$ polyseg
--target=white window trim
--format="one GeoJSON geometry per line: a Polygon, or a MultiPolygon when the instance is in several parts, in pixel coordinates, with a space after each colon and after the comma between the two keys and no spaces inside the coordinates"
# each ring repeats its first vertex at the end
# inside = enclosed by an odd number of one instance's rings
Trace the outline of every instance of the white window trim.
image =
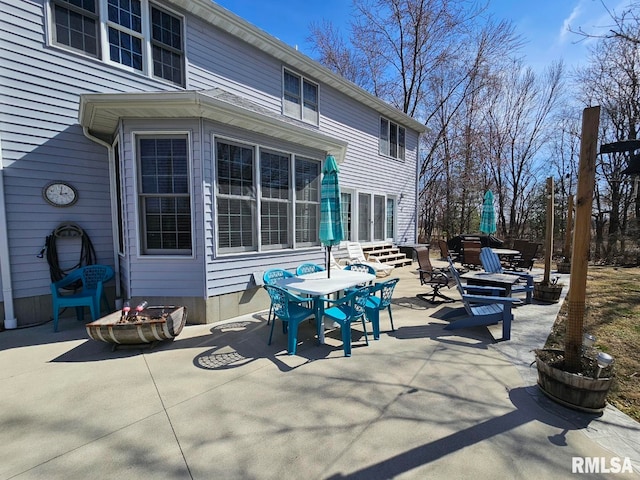
{"type": "Polygon", "coordinates": [[[387,225],[387,215],[386,204],[388,199],[394,200],[394,212],[395,221],[393,227],[395,231],[398,228],[399,196],[375,191],[344,188],[340,192],[349,193],[352,195],[352,230],[351,234],[354,241],[369,243],[374,243],[380,241],[374,239],[375,205],[375,197],[380,197],[384,198],[384,241],[389,241],[394,239],[397,231],[388,232],[387,225]],[[369,222],[369,236],[370,240],[365,241],[359,239],[360,235],[359,220],[360,222],[360,194],[369,196],[370,221],[369,222]]]}
{"type": "Polygon", "coordinates": [[[134,214],[136,238],[136,258],[142,260],[155,260],[159,259],[170,260],[182,260],[195,258],[195,250],[196,236],[194,216],[195,212],[194,207],[195,201],[193,187],[193,146],[192,137],[193,135],[191,130],[133,130],[130,135],[133,169],[133,175],[135,202],[135,209],[134,214]],[[155,136],[162,137],[173,136],[186,135],[187,139],[187,144],[188,168],[189,174],[188,179],[190,202],[191,246],[191,254],[146,254],[142,252],[142,233],[141,229],[139,180],[138,173],[139,169],[137,153],[137,137],[142,136],[155,136]]]}
{"type": "Polygon", "coordinates": [[[213,189],[211,211],[215,252],[215,257],[226,257],[254,255],[277,252],[299,252],[308,249],[316,249],[320,244],[319,240],[315,245],[306,245],[300,246],[296,240],[296,206],[297,198],[295,188],[295,163],[298,157],[304,160],[318,161],[320,167],[319,172],[321,178],[322,160],[314,158],[308,155],[300,154],[270,146],[264,145],[248,140],[231,136],[211,133],[211,153],[210,157],[213,189]],[[218,240],[219,227],[217,201],[219,193],[218,187],[217,152],[216,146],[218,141],[238,144],[253,149],[255,155],[253,168],[255,187],[255,225],[257,229],[254,233],[255,250],[231,251],[225,251],[221,249],[218,240]],[[291,246],[284,248],[271,247],[263,248],[260,232],[261,224],[261,215],[260,211],[261,201],[260,155],[261,149],[271,152],[284,154],[290,157],[289,181],[291,192],[289,203],[289,214],[290,218],[289,235],[291,246]]]}
{"type": "Polygon", "coordinates": [[[108,0],[98,0],[98,41],[98,55],[94,56],[80,50],[72,48],[54,41],[54,31],[55,27],[52,0],[48,0],[45,14],[45,18],[48,31],[46,37],[48,47],[61,50],[67,53],[78,55],[84,58],[103,63],[134,74],[143,76],[176,87],[187,88],[187,61],[186,34],[187,28],[185,16],[166,6],[145,0],[141,0],[142,20],[142,34],[122,28],[125,32],[133,34],[143,39],[143,67],[142,71],[114,61],[110,60],[108,33],[108,0]],[[153,66],[151,32],[151,16],[150,9],[151,5],[180,19],[182,26],[182,84],[177,84],[167,79],[153,75],[153,66]]]}
{"type": "Polygon", "coordinates": [[[406,146],[407,138],[407,128],[395,121],[380,115],[378,123],[378,151],[379,155],[385,157],[399,161],[403,162],[406,161],[407,150],[406,146]],[[401,129],[405,130],[404,131],[404,137],[405,141],[404,148],[404,158],[400,157],[397,153],[396,156],[391,155],[391,124],[395,124],[398,128],[398,136],[396,146],[397,144],[398,149],[400,144],[399,141],[400,136],[399,131],[401,129]],[[381,149],[381,143],[382,139],[380,133],[380,125],[383,118],[387,123],[387,151],[382,153],[381,149]]]}
{"type": "Polygon", "coordinates": [[[281,98],[282,106],[282,114],[290,118],[294,118],[310,125],[319,126],[320,122],[320,109],[321,99],[320,84],[295,70],[294,69],[283,66],[281,74],[282,86],[281,98]],[[300,101],[299,110],[299,115],[293,116],[287,113],[285,107],[285,83],[284,76],[287,71],[291,74],[299,77],[301,81],[300,101]],[[317,117],[315,122],[309,120],[304,117],[304,105],[305,101],[304,96],[304,82],[312,84],[316,87],[317,99],[317,108],[316,115],[317,117]]]}

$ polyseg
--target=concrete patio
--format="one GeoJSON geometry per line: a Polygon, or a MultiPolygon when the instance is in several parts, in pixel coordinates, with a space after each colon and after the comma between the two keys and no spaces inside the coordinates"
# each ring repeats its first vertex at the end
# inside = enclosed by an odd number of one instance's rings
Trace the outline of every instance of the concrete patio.
{"type": "Polygon", "coordinates": [[[147,349],[135,348],[112,350],[111,346],[88,339],[83,325],[70,318],[61,319],[59,333],[53,333],[51,323],[24,329],[0,332],[0,359],[3,388],[0,416],[0,479],[261,479],[265,478],[352,479],[418,478],[535,479],[572,477],[572,458],[600,457],[605,469],[629,459],[635,472],[594,474],[588,478],[639,478],[640,466],[640,425],[611,407],[600,417],[571,411],[548,400],[537,388],[532,350],[542,346],[561,304],[518,306],[510,342],[495,342],[488,328],[448,331],[442,314],[462,304],[431,305],[415,296],[427,290],[419,284],[414,265],[394,270],[400,279],[392,307],[396,331],[391,333],[386,312],[381,314],[381,339],[365,346],[362,335],[354,332],[352,358],[343,357],[339,331],[327,331],[327,345],[316,344],[313,323],[302,324],[297,356],[286,355],[286,338],[278,324],[271,347],[267,345],[266,311],[213,325],[187,326],[176,340],[147,349]]]}

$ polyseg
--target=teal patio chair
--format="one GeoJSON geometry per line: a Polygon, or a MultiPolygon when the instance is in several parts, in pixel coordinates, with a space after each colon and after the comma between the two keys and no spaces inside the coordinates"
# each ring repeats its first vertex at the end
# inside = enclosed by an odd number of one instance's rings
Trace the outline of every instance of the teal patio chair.
{"type": "Polygon", "coordinates": [[[351,324],[355,321],[360,320],[363,327],[366,345],[369,344],[367,336],[365,317],[365,306],[369,295],[370,287],[366,286],[352,292],[337,300],[325,299],[324,301],[332,306],[324,310],[324,316],[332,320],[340,325],[343,344],[344,356],[351,356],[351,324]]]}
{"type": "Polygon", "coordinates": [[[526,282],[526,284],[519,283],[514,285],[511,289],[511,294],[520,293],[526,293],[526,304],[530,304],[532,301],[532,296],[534,288],[534,279],[532,275],[528,273],[513,271],[504,271],[498,255],[489,247],[485,247],[481,249],[480,258],[484,270],[491,273],[503,273],[520,277],[520,279],[526,282]]]}
{"type": "Polygon", "coordinates": [[[299,297],[276,285],[264,285],[271,299],[271,306],[274,316],[269,335],[268,345],[271,345],[274,327],[275,327],[275,319],[278,318],[283,322],[283,331],[287,333],[288,337],[287,346],[287,351],[289,355],[295,355],[297,344],[298,325],[306,319],[315,315],[315,309],[303,305],[308,303],[310,299],[299,297]]]}
{"type": "MultiPolygon", "coordinates": [[[[344,270],[348,270],[357,272],[366,273],[376,276],[378,272],[372,266],[365,264],[355,262],[345,266],[344,270]]],[[[373,282],[370,282],[366,284],[359,284],[354,287],[349,288],[345,289],[345,294],[348,294],[358,289],[366,286],[370,286],[373,282]]]]}
{"type": "Polygon", "coordinates": [[[88,265],[74,270],[62,279],[50,284],[53,304],[53,321],[54,331],[58,331],[59,309],[69,307],[75,307],[77,320],[82,321],[84,317],[84,306],[89,307],[92,320],[97,320],[101,315],[103,304],[108,312],[109,306],[104,289],[104,284],[114,277],[114,272],[111,267],[104,265],[88,265]],[[81,284],[70,293],[69,288],[75,284],[81,284]]]}
{"type": "Polygon", "coordinates": [[[374,340],[378,340],[380,332],[379,320],[380,318],[380,311],[386,309],[388,310],[391,326],[391,330],[395,332],[391,309],[391,302],[394,290],[399,280],[397,277],[383,282],[378,283],[370,288],[370,294],[365,304],[365,311],[366,317],[372,324],[373,334],[374,340]]]}
{"type": "MultiPolygon", "coordinates": [[[[294,277],[294,274],[286,270],[278,268],[266,270],[263,274],[263,283],[266,285],[273,285],[278,280],[285,278],[294,277]]],[[[270,305],[270,308],[268,318],[267,325],[269,325],[272,319],[273,315],[273,309],[270,305]]]]}
{"type": "Polygon", "coordinates": [[[304,263],[300,265],[299,265],[296,270],[296,275],[302,275],[317,272],[326,270],[325,269],[325,268],[317,264],[313,263],[304,263]]]}

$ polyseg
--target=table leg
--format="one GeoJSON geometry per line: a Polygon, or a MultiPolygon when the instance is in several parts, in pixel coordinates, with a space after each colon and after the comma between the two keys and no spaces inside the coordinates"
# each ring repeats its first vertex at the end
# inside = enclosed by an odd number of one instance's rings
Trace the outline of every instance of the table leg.
{"type": "Polygon", "coordinates": [[[314,297],[315,315],[316,324],[318,340],[319,344],[324,344],[325,342],[323,314],[324,310],[324,297],[314,297]]]}

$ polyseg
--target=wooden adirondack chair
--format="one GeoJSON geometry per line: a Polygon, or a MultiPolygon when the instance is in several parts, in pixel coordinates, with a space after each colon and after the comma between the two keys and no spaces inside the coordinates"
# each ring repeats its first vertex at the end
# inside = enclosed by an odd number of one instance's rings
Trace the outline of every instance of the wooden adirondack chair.
{"type": "MultiPolygon", "coordinates": [[[[466,314],[461,318],[455,319],[444,328],[449,330],[479,326],[484,326],[496,324],[502,321],[502,336],[501,340],[509,340],[511,331],[511,323],[513,319],[512,305],[519,300],[509,297],[505,297],[467,294],[462,284],[458,272],[450,260],[450,272],[455,281],[462,298],[466,314]]],[[[474,290],[478,288],[474,286],[474,290]]]]}
{"type": "Polygon", "coordinates": [[[513,285],[511,289],[511,293],[526,293],[526,302],[524,303],[530,304],[532,300],[532,295],[534,288],[534,281],[533,276],[527,273],[512,271],[504,271],[498,256],[492,249],[488,247],[481,248],[480,257],[483,267],[485,271],[493,273],[501,273],[519,276],[526,284],[521,283],[513,285]]]}

